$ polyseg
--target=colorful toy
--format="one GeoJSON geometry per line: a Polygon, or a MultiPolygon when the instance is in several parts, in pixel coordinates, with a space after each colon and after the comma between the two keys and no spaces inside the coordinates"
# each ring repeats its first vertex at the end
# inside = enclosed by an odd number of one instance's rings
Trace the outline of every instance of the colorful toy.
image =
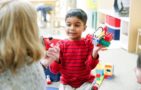
{"type": "Polygon", "coordinates": [[[50,79],[50,76],[48,74],[46,77],[46,82],[47,84],[51,84],[52,83],[50,79]]]}
{"type": "MultiPolygon", "coordinates": [[[[61,74],[59,73],[55,74],[50,71],[49,67],[50,66],[46,67],[43,66],[44,71],[46,76],[47,76],[46,79],[47,77],[46,82],[47,84],[51,84],[52,82],[56,82],[60,80],[60,78],[61,74]]],[[[48,49],[56,45],[60,40],[61,39],[55,39],[52,37],[47,37],[49,38],[45,37],[42,36],[41,39],[44,46],[46,50],[46,53],[48,49]]]]}
{"type": "Polygon", "coordinates": [[[111,79],[113,76],[113,65],[109,64],[106,64],[104,68],[104,78],[109,79],[111,79]]]}
{"type": "Polygon", "coordinates": [[[95,75],[95,79],[92,84],[92,90],[98,90],[98,89],[101,85],[104,79],[104,66],[103,65],[99,63],[95,69],[95,73],[94,71],[95,75]]]}
{"type": "Polygon", "coordinates": [[[104,27],[100,27],[94,32],[93,36],[92,40],[93,38],[93,43],[96,45],[101,45],[105,47],[108,47],[110,45],[110,41],[111,41],[113,37],[112,33],[108,33],[106,27],[102,28],[104,27]]]}
{"type": "Polygon", "coordinates": [[[49,38],[42,37],[43,41],[43,45],[44,45],[46,50],[47,50],[51,47],[57,44],[59,40],[60,42],[60,39],[55,39],[52,37],[47,37],[49,38]]]}
{"type": "Polygon", "coordinates": [[[103,65],[99,63],[95,69],[94,72],[95,78],[92,84],[92,90],[98,90],[98,89],[101,85],[104,79],[112,79],[113,73],[113,65],[111,64],[107,64],[103,65]]]}

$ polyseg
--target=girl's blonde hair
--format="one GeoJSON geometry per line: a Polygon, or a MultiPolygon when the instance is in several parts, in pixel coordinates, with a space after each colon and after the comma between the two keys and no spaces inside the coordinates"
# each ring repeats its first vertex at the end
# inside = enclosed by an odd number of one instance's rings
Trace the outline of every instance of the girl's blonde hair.
{"type": "Polygon", "coordinates": [[[8,69],[9,69],[12,71],[17,71],[15,70],[25,64],[29,64],[40,59],[43,53],[43,48],[41,43],[40,43],[38,26],[37,23],[37,18],[36,11],[32,5],[27,1],[23,0],[0,0],[0,72],[2,72],[8,69]]]}

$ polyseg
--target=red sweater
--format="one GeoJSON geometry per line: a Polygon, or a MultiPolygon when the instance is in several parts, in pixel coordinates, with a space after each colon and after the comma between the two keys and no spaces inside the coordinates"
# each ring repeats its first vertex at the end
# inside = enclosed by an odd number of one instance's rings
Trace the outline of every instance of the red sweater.
{"type": "Polygon", "coordinates": [[[50,65],[50,68],[51,72],[56,73],[60,72],[61,74],[61,79],[60,77],[61,83],[70,85],[75,88],[76,88],[82,85],[83,83],[88,82],[92,82],[95,76],[91,75],[91,70],[97,65],[98,61],[99,63],[98,56],[96,60],[93,60],[92,55],[93,44],[92,44],[91,40],[87,39],[82,39],[78,41],[74,41],[66,40],[60,42],[60,63],[54,62],[50,65]]]}

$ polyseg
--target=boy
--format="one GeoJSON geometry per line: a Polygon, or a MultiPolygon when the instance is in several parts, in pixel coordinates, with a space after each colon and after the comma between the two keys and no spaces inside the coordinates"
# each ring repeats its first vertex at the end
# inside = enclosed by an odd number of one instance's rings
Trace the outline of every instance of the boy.
{"type": "Polygon", "coordinates": [[[66,30],[65,30],[68,37],[64,40],[61,40],[59,43],[59,49],[57,49],[57,47],[49,49],[47,54],[48,58],[48,62],[54,62],[49,65],[50,70],[54,73],[58,73],[59,72],[61,73],[60,84],[59,90],[91,90],[92,86],[92,84],[91,84],[95,77],[92,75],[91,74],[91,70],[95,68],[95,67],[99,61],[99,57],[98,53],[102,46],[94,46],[91,40],[87,38],[83,38],[81,37],[83,32],[86,30],[87,14],[81,9],[72,9],[70,10],[69,10],[65,18],[66,26],[66,30]],[[59,54],[58,52],[59,50],[59,54]],[[54,60],[56,61],[53,61],[54,60]]]}

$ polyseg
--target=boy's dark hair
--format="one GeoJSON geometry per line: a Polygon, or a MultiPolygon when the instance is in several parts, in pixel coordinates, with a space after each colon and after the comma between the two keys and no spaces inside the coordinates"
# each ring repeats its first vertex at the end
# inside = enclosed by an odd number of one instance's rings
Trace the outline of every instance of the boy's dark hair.
{"type": "Polygon", "coordinates": [[[87,21],[87,14],[85,13],[86,12],[81,9],[75,9],[77,8],[73,9],[70,9],[67,13],[65,19],[65,20],[70,17],[76,17],[83,21],[85,25],[87,21]]]}
{"type": "Polygon", "coordinates": [[[138,54],[137,64],[137,68],[141,68],[141,53],[138,54]]]}

